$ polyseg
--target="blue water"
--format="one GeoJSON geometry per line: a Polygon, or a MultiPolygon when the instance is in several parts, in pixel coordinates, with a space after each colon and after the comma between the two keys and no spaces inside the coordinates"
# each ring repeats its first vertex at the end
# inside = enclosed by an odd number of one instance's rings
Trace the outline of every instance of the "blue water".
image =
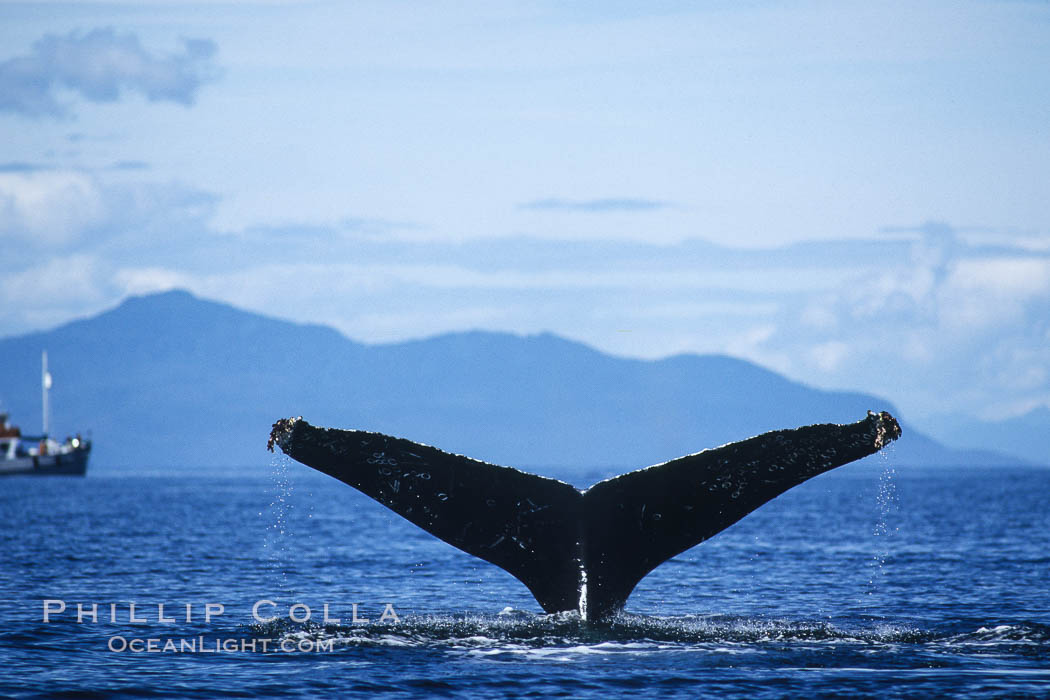
{"type": "Polygon", "coordinates": [[[842,694],[905,697],[959,696],[1050,697],[1050,470],[987,469],[911,471],[876,457],[819,477],[785,494],[713,539],[660,567],[637,587],[623,616],[605,625],[583,624],[574,615],[544,616],[523,586],[509,575],[438,541],[344,485],[281,458],[245,476],[11,477],[0,480],[0,695],[105,695],[198,697],[344,694],[603,697],[624,693],[690,697],[715,693],[753,697],[809,697],[842,694]],[[76,604],[98,604],[98,621],[76,622],[76,604]],[[292,622],[288,610],[299,602],[311,608],[310,622],[292,622]],[[173,646],[202,640],[208,652],[162,650],[170,639],[173,646]],[[43,623],[44,600],[64,601],[67,608],[43,623]],[[216,645],[254,642],[257,649],[213,652],[216,645]],[[262,599],[261,616],[278,615],[271,623],[255,622],[250,609],[262,599]],[[208,603],[224,605],[224,613],[204,621],[208,603]],[[119,648],[155,640],[156,652],[119,648]],[[324,603],[340,624],[320,624],[324,603]],[[146,623],[128,622],[130,602],[146,623]],[[157,621],[160,603],[174,622],[157,621]],[[355,602],[365,623],[351,622],[355,602]],[[378,622],[385,609],[399,618],[378,622]]]}

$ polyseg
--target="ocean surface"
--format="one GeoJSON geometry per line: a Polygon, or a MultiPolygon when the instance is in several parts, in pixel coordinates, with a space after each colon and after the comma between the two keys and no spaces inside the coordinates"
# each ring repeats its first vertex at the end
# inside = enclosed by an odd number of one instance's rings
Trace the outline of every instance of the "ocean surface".
{"type": "MultiPolygon", "coordinates": [[[[875,697],[1050,697],[1050,469],[912,470],[877,456],[811,480],[764,506],[728,530],[660,567],[640,583],[622,616],[606,624],[583,624],[576,615],[544,616],[523,585],[499,569],[443,544],[350,488],[281,457],[241,476],[177,475],[6,478],[0,482],[0,696],[248,697],[371,694],[391,696],[561,696],[602,698],[615,695],[817,697],[845,694],[875,697]]],[[[576,475],[569,481],[585,487],[595,479],[576,475]]]]}

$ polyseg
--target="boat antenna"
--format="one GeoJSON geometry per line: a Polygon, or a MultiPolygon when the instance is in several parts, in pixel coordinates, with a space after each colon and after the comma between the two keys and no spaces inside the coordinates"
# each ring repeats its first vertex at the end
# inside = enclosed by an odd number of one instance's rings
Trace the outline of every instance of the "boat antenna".
{"type": "Polygon", "coordinates": [[[49,390],[52,384],[52,378],[48,370],[48,363],[47,350],[42,351],[42,393],[43,433],[46,438],[49,434],[49,390]]]}

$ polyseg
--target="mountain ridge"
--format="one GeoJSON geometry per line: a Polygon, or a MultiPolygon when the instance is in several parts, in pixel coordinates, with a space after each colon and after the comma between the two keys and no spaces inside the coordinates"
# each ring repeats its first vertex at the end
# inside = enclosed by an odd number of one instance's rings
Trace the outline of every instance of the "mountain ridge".
{"type": "Polygon", "coordinates": [[[923,424],[924,429],[939,440],[967,449],[977,445],[1038,464],[1050,466],[1050,445],[1045,438],[1050,432],[1050,407],[1041,404],[1023,414],[1011,418],[996,420],[984,420],[960,414],[951,414],[929,417],[923,424]]]}
{"type": "MultiPolygon", "coordinates": [[[[55,381],[52,398],[56,431],[93,430],[95,466],[130,469],[226,466],[269,463],[263,450],[270,425],[275,419],[300,414],[315,424],[387,432],[495,463],[526,467],[633,469],[775,429],[824,422],[855,422],[869,410],[897,410],[890,402],[859,392],[817,390],[745,360],[724,355],[681,354],[655,360],[617,357],[550,333],[528,335],[472,330],[409,341],[373,345],[357,342],[328,327],[272,318],[177,290],[129,298],[107,312],[23,336],[0,339],[0,389],[13,421],[32,431],[28,416],[40,416],[39,352],[47,348],[55,381]]],[[[897,458],[912,464],[1008,464],[1021,462],[995,453],[951,450],[906,425],[897,458]]]]}

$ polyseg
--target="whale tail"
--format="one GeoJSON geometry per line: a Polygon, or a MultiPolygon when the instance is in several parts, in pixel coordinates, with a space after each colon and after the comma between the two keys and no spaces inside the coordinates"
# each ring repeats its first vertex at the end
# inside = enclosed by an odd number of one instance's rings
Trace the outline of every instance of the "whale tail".
{"type": "Polygon", "coordinates": [[[887,413],[869,413],[865,419],[848,425],[825,424],[775,431],[605,480],[582,492],[567,483],[484,462],[392,436],[372,432],[318,428],[297,417],[275,422],[267,448],[277,445],[291,458],[351,485],[443,541],[506,570],[526,586],[547,613],[578,609],[586,619],[599,619],[619,611],[638,582],[661,563],[715,535],[774,497],[814,476],[878,451],[901,434],[897,421],[887,413]]]}

